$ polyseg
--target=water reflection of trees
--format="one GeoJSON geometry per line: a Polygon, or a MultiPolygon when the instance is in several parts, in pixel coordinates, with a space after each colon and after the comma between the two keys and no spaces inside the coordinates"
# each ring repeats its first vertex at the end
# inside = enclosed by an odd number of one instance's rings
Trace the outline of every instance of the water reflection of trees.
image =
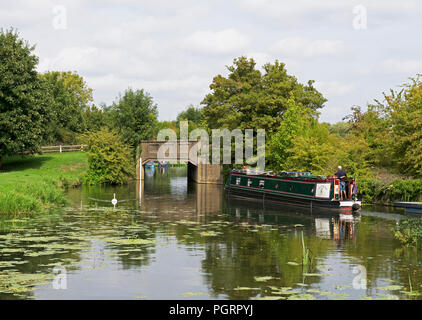
{"type": "MultiPolygon", "coordinates": [[[[221,202],[222,189],[186,183],[186,187],[179,188],[180,181],[168,182],[172,177],[155,175],[141,185],[144,191],[140,202],[123,204],[122,208],[137,212],[120,218],[100,217],[94,219],[93,225],[87,226],[95,230],[96,226],[103,225],[120,229],[119,237],[153,238],[161,235],[165,238],[173,237],[180,244],[184,244],[186,248],[198,247],[204,250],[205,256],[202,265],[205,279],[214,295],[226,295],[230,298],[242,299],[252,297],[266,289],[270,285],[293,287],[304,280],[302,267],[289,265],[288,262],[301,262],[302,253],[301,230],[304,230],[306,244],[315,257],[324,261],[331,250],[336,250],[346,257],[353,257],[347,262],[351,265],[360,264],[367,268],[368,284],[368,296],[375,289],[380,278],[393,279],[402,284],[407,283],[409,270],[402,265],[413,264],[411,272],[412,281],[421,284],[420,259],[412,250],[405,250],[393,239],[390,228],[394,222],[373,217],[355,215],[351,220],[350,216],[321,212],[313,212],[308,209],[290,208],[284,209],[279,205],[273,207],[265,203],[231,199],[226,202],[221,202]],[[217,230],[222,233],[212,237],[204,237],[200,234],[209,227],[202,227],[213,220],[224,219],[219,216],[227,213],[233,225],[217,230]],[[261,283],[255,281],[254,276],[271,276],[277,279],[261,283]],[[146,225],[149,231],[124,228],[134,226],[146,225]],[[260,288],[258,291],[233,290],[238,287],[260,288]]],[[[141,246],[138,252],[129,252],[126,245],[108,245],[119,253],[118,259],[124,268],[141,267],[150,264],[154,246],[141,246]],[[133,259],[140,255],[146,258],[138,260],[133,259]]],[[[139,195],[139,186],[132,186],[126,197],[139,195]]],[[[307,284],[320,282],[320,277],[305,278],[307,284]]],[[[114,188],[106,191],[110,196],[118,189],[114,188]]],[[[183,178],[183,172],[179,175],[177,179],[183,178]]],[[[306,272],[317,272],[314,268],[306,272]]],[[[123,189],[117,193],[125,194],[123,189]]]]}
{"type": "MultiPolygon", "coordinates": [[[[260,293],[265,295],[264,290],[273,285],[280,287],[297,287],[297,283],[302,283],[304,272],[315,273],[316,262],[308,269],[304,271],[301,265],[294,266],[287,263],[291,262],[302,263],[302,231],[305,226],[305,239],[306,245],[315,257],[324,257],[328,251],[329,244],[312,235],[312,219],[307,215],[302,215],[294,211],[280,212],[279,208],[275,212],[256,203],[232,200],[227,201],[227,212],[240,228],[229,229],[221,236],[212,240],[205,244],[206,257],[203,262],[203,268],[206,280],[215,295],[223,294],[232,299],[243,299],[256,296],[257,291],[249,290],[234,290],[239,287],[260,288],[260,293]],[[261,283],[255,281],[255,276],[270,276],[274,279],[261,283]],[[241,228],[246,224],[258,227],[258,232],[252,232],[250,228],[241,228]]],[[[305,280],[308,285],[317,282],[321,279],[313,277],[305,280]]]]}

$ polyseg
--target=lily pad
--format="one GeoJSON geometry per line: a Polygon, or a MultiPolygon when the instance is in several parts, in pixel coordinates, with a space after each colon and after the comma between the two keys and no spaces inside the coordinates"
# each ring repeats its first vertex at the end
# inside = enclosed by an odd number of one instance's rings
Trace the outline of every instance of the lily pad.
{"type": "Polygon", "coordinates": [[[403,288],[403,286],[397,285],[392,285],[388,286],[382,287],[377,287],[377,289],[381,290],[390,291],[399,290],[403,288]]]}
{"type": "Polygon", "coordinates": [[[190,296],[196,296],[205,294],[202,292],[185,292],[187,293],[183,293],[184,298],[185,297],[190,296]]]}
{"type": "Polygon", "coordinates": [[[263,297],[255,298],[255,300],[284,300],[285,298],[286,297],[276,296],[265,296],[263,297]]]}
{"type": "Polygon", "coordinates": [[[271,277],[273,276],[264,276],[260,277],[254,277],[255,281],[260,282],[264,282],[275,278],[271,277]]]}
{"type": "Polygon", "coordinates": [[[303,294],[293,295],[287,298],[289,300],[316,300],[316,298],[310,294],[305,293],[303,294]]]}
{"type": "Polygon", "coordinates": [[[261,288],[245,287],[237,287],[232,290],[234,290],[238,291],[249,290],[261,290],[261,288]]]}

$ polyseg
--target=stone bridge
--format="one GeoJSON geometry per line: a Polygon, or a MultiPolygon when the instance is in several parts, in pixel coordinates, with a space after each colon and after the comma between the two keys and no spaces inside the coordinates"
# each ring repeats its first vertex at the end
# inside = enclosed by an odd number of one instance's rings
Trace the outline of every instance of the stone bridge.
{"type": "Polygon", "coordinates": [[[191,157],[189,155],[194,147],[193,154],[198,146],[195,146],[201,141],[181,141],[177,140],[163,141],[148,140],[150,141],[141,141],[141,155],[137,162],[136,173],[137,171],[137,180],[144,180],[144,167],[147,162],[152,161],[158,161],[160,160],[186,162],[188,165],[188,177],[192,180],[198,183],[223,184],[223,179],[221,171],[221,164],[205,164],[198,161],[195,156],[191,157]],[[167,145],[164,148],[168,151],[164,153],[166,159],[159,159],[158,153],[159,149],[165,144],[167,145]]]}

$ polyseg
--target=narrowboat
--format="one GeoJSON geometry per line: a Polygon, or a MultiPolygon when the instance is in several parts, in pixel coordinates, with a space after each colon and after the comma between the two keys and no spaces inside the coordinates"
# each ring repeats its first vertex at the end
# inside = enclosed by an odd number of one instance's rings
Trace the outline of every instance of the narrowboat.
{"type": "Polygon", "coordinates": [[[155,168],[155,163],[152,161],[150,161],[145,164],[145,168],[152,169],[150,168],[155,168]]]}
{"type": "Polygon", "coordinates": [[[257,171],[246,169],[239,170],[233,169],[229,174],[225,188],[231,195],[243,197],[260,199],[272,201],[278,201],[301,206],[339,210],[343,212],[352,212],[361,209],[361,202],[357,198],[357,188],[355,180],[351,178],[346,179],[346,198],[341,199],[340,188],[340,181],[336,176],[328,177],[318,175],[314,175],[309,172],[299,172],[293,171],[277,173],[262,171],[257,171]]]}

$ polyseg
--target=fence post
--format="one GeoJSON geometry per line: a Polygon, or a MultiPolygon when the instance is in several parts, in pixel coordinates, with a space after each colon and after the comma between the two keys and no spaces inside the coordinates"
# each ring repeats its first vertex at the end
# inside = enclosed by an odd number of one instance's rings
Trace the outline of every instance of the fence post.
{"type": "Polygon", "coordinates": [[[62,153],[62,145],[60,145],[60,153],[62,153]]]}

